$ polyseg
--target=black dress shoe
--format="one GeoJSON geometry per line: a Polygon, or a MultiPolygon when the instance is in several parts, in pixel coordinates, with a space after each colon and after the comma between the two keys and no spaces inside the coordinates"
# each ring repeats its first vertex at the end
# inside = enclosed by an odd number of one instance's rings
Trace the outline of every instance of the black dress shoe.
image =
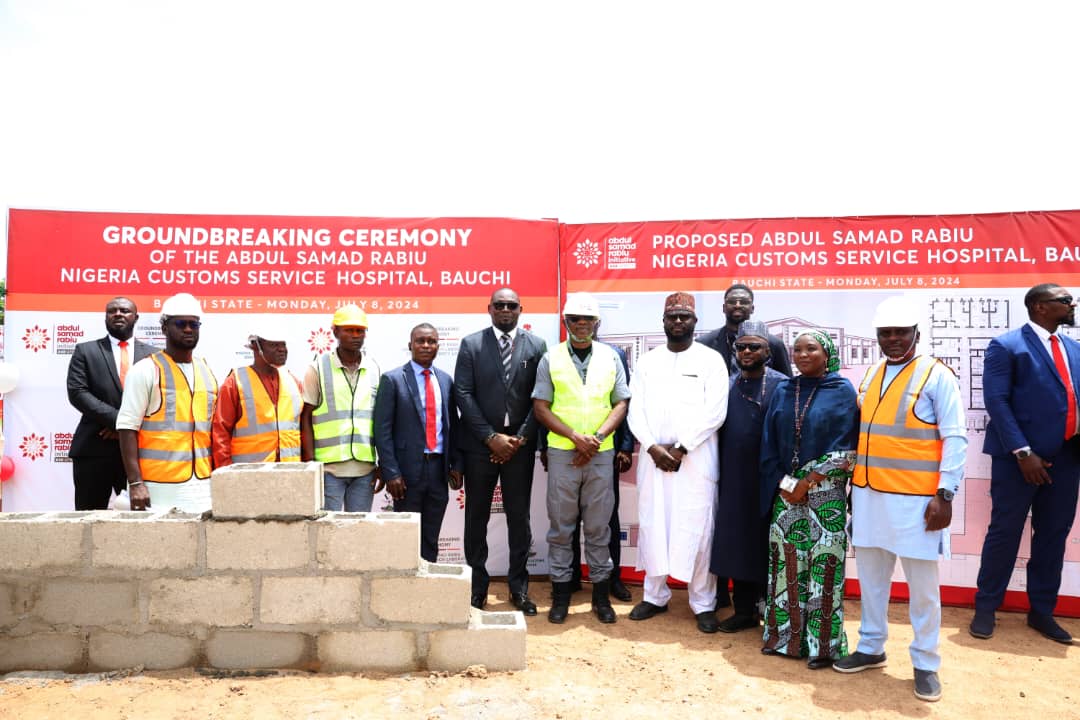
{"type": "Polygon", "coordinates": [[[757,615],[745,615],[735,614],[718,623],[718,630],[727,633],[733,633],[748,629],[759,627],[760,619],[757,615]]]}
{"type": "Polygon", "coordinates": [[[1029,612],[1027,618],[1027,624],[1048,638],[1057,642],[1065,644],[1072,644],[1073,640],[1071,635],[1054,620],[1052,616],[1038,614],[1033,612],[1029,612]]]}
{"type": "Polygon", "coordinates": [[[996,623],[994,611],[982,610],[983,611],[976,610],[975,614],[969,626],[969,634],[974,637],[980,639],[988,639],[992,637],[994,633],[995,621],[996,623]]]}
{"type": "Polygon", "coordinates": [[[814,670],[822,669],[832,667],[834,659],[830,657],[817,657],[809,660],[807,664],[809,669],[814,670]]]}
{"type": "Polygon", "coordinates": [[[709,634],[716,633],[720,627],[714,611],[704,611],[695,615],[697,627],[701,632],[709,634]]]}
{"type": "Polygon", "coordinates": [[[473,593],[471,597],[470,603],[472,607],[478,609],[482,610],[486,603],[486,593],[483,594],[479,593],[473,593]]]}
{"type": "Polygon", "coordinates": [[[528,598],[527,594],[522,593],[511,595],[511,601],[514,607],[521,611],[525,616],[535,616],[537,613],[537,606],[528,598]]]}
{"type": "Polygon", "coordinates": [[[615,579],[611,581],[610,590],[610,595],[616,599],[623,602],[630,602],[632,599],[632,594],[625,584],[620,579],[615,579]]]}
{"type": "Polygon", "coordinates": [[[642,601],[635,606],[630,612],[629,617],[632,620],[644,620],[649,619],[668,610],[668,605],[658,606],[647,601],[642,601]]]}

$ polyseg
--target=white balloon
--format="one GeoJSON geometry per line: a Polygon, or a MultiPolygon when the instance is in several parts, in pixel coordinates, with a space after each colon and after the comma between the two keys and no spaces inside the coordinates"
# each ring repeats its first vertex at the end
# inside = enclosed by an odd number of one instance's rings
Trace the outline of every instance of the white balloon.
{"type": "Polygon", "coordinates": [[[15,364],[4,362],[0,362],[0,394],[8,393],[16,387],[18,383],[20,375],[19,369],[15,364]]]}

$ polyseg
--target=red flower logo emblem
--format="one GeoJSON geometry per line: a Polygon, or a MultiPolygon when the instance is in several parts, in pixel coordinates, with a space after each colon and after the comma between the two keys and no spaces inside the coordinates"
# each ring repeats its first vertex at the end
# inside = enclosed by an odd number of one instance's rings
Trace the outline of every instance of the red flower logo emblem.
{"type": "Polygon", "coordinates": [[[19,447],[24,457],[34,461],[43,457],[48,449],[48,445],[44,437],[40,436],[35,433],[23,437],[19,447]]]}
{"type": "Polygon", "coordinates": [[[36,325],[28,328],[22,337],[26,349],[36,352],[46,349],[49,339],[48,330],[36,325]]]}
{"type": "Polygon", "coordinates": [[[324,328],[312,331],[309,337],[309,345],[312,351],[321,354],[327,352],[332,348],[333,342],[333,336],[331,332],[324,328]]]}

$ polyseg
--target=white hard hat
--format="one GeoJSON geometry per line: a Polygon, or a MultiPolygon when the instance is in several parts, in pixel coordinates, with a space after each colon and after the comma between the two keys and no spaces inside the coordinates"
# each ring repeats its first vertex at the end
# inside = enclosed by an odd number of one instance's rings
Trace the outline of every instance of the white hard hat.
{"type": "Polygon", "coordinates": [[[877,307],[873,320],[874,328],[897,327],[912,327],[917,325],[921,319],[918,307],[911,301],[903,296],[893,296],[882,301],[877,307]]]}
{"type": "Polygon", "coordinates": [[[562,315],[577,315],[600,318],[599,302],[595,297],[586,292],[568,293],[562,315]]]}
{"type": "Polygon", "coordinates": [[[256,338],[269,342],[286,342],[286,333],[280,323],[262,323],[252,328],[248,336],[249,347],[253,347],[256,338]]]}
{"type": "Polygon", "coordinates": [[[201,317],[202,311],[201,305],[195,297],[188,293],[179,293],[170,297],[164,301],[161,307],[161,322],[169,317],[180,316],[188,316],[201,317]]]}

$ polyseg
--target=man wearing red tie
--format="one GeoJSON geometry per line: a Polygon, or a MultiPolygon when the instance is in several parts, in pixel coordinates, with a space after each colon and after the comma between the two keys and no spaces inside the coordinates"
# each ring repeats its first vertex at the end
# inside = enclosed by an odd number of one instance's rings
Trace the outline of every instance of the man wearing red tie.
{"type": "Polygon", "coordinates": [[[82,414],[72,439],[69,456],[72,460],[75,510],[107,509],[113,492],[119,493],[126,488],[126,476],[120,452],[116,421],[126,374],[131,365],[156,351],[153,346],[133,339],[138,312],[135,304],[127,298],[117,297],[107,303],[105,313],[106,337],[76,345],[70,361],[67,377],[67,390],[70,403],[82,414]]]}
{"type": "Polygon", "coordinates": [[[437,330],[431,324],[423,323],[412,329],[409,345],[412,360],[401,367],[383,374],[374,406],[374,437],[380,471],[397,512],[415,512],[421,515],[421,557],[430,562],[437,562],[439,534],[449,496],[448,488],[459,489],[462,485],[463,460],[457,446],[457,429],[458,415],[453,393],[453,380],[447,373],[432,366],[440,345],[437,330]]]}
{"type": "Polygon", "coordinates": [[[1067,644],[1072,642],[1071,635],[1052,618],[1060,585],[1066,541],[1075,515],[1080,479],[1080,439],[1077,435],[1077,388],[1080,384],[1080,344],[1057,332],[1061,325],[1074,325],[1076,303],[1072,295],[1058,284],[1047,283],[1033,286],[1024,297],[1029,322],[992,340],[984,356],[983,389],[985,406],[989,417],[983,452],[992,456],[991,483],[992,510],[990,524],[984,542],[975,598],[975,614],[969,628],[970,635],[983,640],[993,636],[996,610],[1002,602],[1015,564],[1021,536],[1029,510],[1032,517],[1031,553],[1027,565],[1028,625],[1050,639],[1067,644]]]}

